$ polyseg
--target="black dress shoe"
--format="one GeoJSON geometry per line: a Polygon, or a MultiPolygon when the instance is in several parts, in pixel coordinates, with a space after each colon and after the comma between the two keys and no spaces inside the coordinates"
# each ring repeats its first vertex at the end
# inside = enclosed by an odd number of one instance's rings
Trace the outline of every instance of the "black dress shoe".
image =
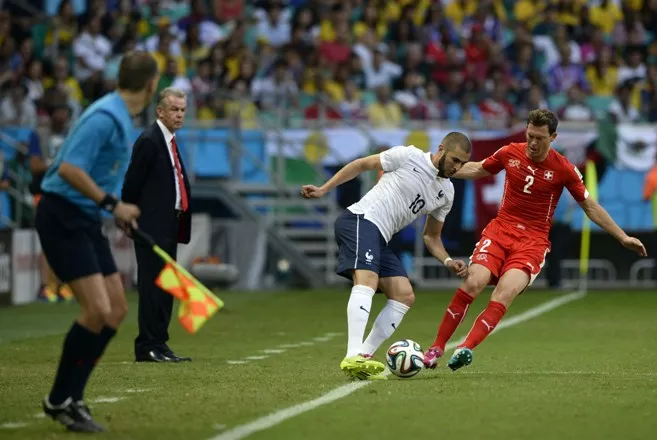
{"type": "Polygon", "coordinates": [[[136,362],[177,362],[171,358],[158,350],[152,350],[148,352],[149,353],[136,355],[136,362]]]}
{"type": "Polygon", "coordinates": [[[182,357],[178,356],[170,350],[168,350],[168,351],[164,353],[164,355],[170,358],[175,362],[185,362],[192,361],[192,357],[182,357]]]}

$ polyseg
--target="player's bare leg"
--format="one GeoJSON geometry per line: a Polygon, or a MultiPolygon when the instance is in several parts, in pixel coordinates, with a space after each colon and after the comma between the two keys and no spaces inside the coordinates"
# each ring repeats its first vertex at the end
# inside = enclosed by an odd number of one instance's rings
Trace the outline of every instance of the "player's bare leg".
{"type": "Polygon", "coordinates": [[[441,322],[434,342],[430,348],[425,352],[425,359],[424,363],[426,368],[435,368],[440,357],[444,354],[445,346],[463,320],[470,305],[473,301],[489,283],[492,275],[488,268],[476,263],[472,263],[468,269],[468,275],[456,292],[445,313],[441,322]]]}
{"type": "Polygon", "coordinates": [[[491,299],[487,307],[476,319],[464,342],[458,346],[447,365],[454,371],[468,365],[472,362],[472,350],[482,342],[495,328],[501,320],[513,301],[528,285],[530,281],[530,277],[525,271],[513,268],[503,274],[492,294],[491,299]]]}
{"type": "Polygon", "coordinates": [[[372,357],[381,344],[391,336],[396,331],[405,315],[413,304],[415,300],[414,292],[409,279],[406,277],[399,276],[395,277],[388,277],[379,279],[379,287],[384,293],[388,299],[386,304],[377,317],[370,332],[363,345],[363,355],[366,357],[372,357]]]}
{"type": "Polygon", "coordinates": [[[93,367],[99,336],[111,312],[111,305],[105,282],[101,274],[95,274],[75,280],[70,283],[76,298],[82,309],[80,315],[66,336],[60,361],[52,390],[44,400],[43,405],[44,412],[52,418],[63,424],[71,431],[84,432],[101,432],[106,430],[93,420],[86,407],[79,405],[73,398],[76,382],[89,366],[93,367]]]}
{"type": "Polygon", "coordinates": [[[385,368],[383,364],[370,360],[363,356],[363,340],[372,304],[372,300],[379,282],[378,274],[371,270],[355,270],[352,277],[354,282],[347,308],[348,334],[348,342],[347,353],[340,365],[341,369],[349,376],[356,379],[368,379],[372,376],[377,375],[385,368]]]}

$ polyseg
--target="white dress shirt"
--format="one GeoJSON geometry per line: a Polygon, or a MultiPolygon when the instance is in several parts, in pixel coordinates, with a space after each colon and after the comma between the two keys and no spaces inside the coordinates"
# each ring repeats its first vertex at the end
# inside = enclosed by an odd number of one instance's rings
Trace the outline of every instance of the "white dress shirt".
{"type": "Polygon", "coordinates": [[[169,154],[172,166],[174,177],[176,195],[175,208],[177,210],[182,210],[181,197],[181,193],[175,161],[173,154],[172,146],[172,142],[174,138],[174,135],[158,118],[157,123],[163,133],[169,154]]]}

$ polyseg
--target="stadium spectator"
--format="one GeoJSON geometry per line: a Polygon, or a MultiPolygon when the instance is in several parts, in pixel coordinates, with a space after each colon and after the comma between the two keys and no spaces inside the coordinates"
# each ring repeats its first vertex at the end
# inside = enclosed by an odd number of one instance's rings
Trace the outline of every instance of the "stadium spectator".
{"type": "Polygon", "coordinates": [[[489,106],[499,94],[498,87],[507,87],[506,102],[519,116],[534,105],[559,111],[574,84],[583,90],[585,103],[595,102],[597,114],[605,114],[619,84],[631,81],[630,103],[642,120],[656,120],[650,67],[657,64],[657,44],[649,31],[657,21],[657,2],[534,0],[510,2],[501,0],[451,0],[442,2],[365,0],[339,2],[262,0],[250,5],[243,1],[141,2],[119,1],[107,6],[103,0],[93,0],[87,8],[69,0],[49,9],[53,17],[41,23],[38,18],[14,18],[8,10],[0,11],[0,84],[23,79],[41,117],[48,118],[42,101],[51,87],[67,89],[73,116],[99,96],[116,88],[116,68],[123,54],[136,46],[151,51],[164,75],[161,87],[172,84],[189,90],[190,117],[194,108],[204,107],[204,116],[247,117],[249,125],[260,119],[245,102],[254,101],[260,111],[270,112],[282,124],[306,114],[314,118],[315,93],[327,93],[331,108],[349,118],[364,116],[364,109],[373,103],[379,85],[387,85],[393,98],[401,103],[399,123],[407,119],[492,122],[489,106]],[[233,97],[237,79],[240,91],[246,85],[247,93],[233,97]],[[215,102],[209,95],[216,92],[225,96],[215,102]],[[434,84],[430,99],[423,91],[434,84]],[[227,102],[242,102],[226,111],[227,102]],[[169,63],[173,59],[177,65],[175,75],[169,63]]]}
{"type": "Polygon", "coordinates": [[[508,90],[507,86],[502,83],[497,83],[489,97],[483,100],[479,106],[481,112],[484,119],[493,122],[502,124],[504,126],[508,125],[512,122],[515,115],[515,109],[512,103],[508,100],[507,96],[508,90]]]}
{"type": "Polygon", "coordinates": [[[575,121],[586,122],[595,120],[593,111],[586,102],[583,90],[579,86],[574,85],[567,92],[568,99],[565,105],[559,112],[559,118],[564,121],[575,121]]]}
{"type": "Polygon", "coordinates": [[[287,63],[282,60],[278,60],[274,66],[272,75],[254,80],[252,84],[251,92],[254,100],[262,110],[270,110],[289,103],[297,107],[298,101],[298,95],[299,91],[297,86],[287,71],[287,63]]]}
{"type": "Polygon", "coordinates": [[[600,0],[597,5],[592,6],[590,9],[590,20],[593,25],[600,28],[607,37],[611,35],[615,27],[623,18],[623,13],[620,7],[614,1],[606,0],[600,0]]]}
{"type": "Polygon", "coordinates": [[[112,47],[110,42],[105,36],[100,33],[100,27],[101,25],[100,16],[94,16],[84,27],[84,31],[73,40],[73,51],[76,58],[75,71],[75,75],[89,99],[94,100],[102,95],[102,80],[101,73],[104,71],[106,60],[111,53],[112,47]]]}
{"type": "Polygon", "coordinates": [[[32,59],[26,67],[26,72],[25,82],[28,92],[27,97],[34,102],[38,101],[43,97],[44,91],[43,82],[44,78],[43,71],[43,64],[41,60],[37,59],[32,59]]]}
{"type": "Polygon", "coordinates": [[[619,123],[638,122],[641,116],[637,108],[632,104],[631,100],[632,86],[628,83],[624,83],[619,85],[616,92],[616,96],[609,106],[608,113],[614,123],[619,123]]]}
{"type": "Polygon", "coordinates": [[[391,98],[391,94],[390,87],[386,85],[381,85],[376,91],[376,101],[369,106],[368,111],[368,117],[371,124],[376,127],[386,127],[390,128],[395,127],[399,127],[402,121],[402,108],[395,102],[391,98]]]}
{"type": "Polygon", "coordinates": [[[388,51],[388,47],[383,43],[381,43],[374,48],[371,64],[363,63],[367,87],[369,89],[377,89],[382,86],[386,86],[391,87],[394,80],[402,74],[402,67],[386,58],[388,51]]]}
{"type": "Polygon", "coordinates": [[[257,25],[257,36],[265,41],[270,45],[277,48],[289,42],[291,37],[291,27],[289,14],[284,14],[282,2],[277,1],[271,1],[265,13],[260,18],[257,25]]]}
{"type": "Polygon", "coordinates": [[[613,96],[618,80],[618,68],[612,62],[612,52],[610,48],[606,46],[598,53],[597,57],[586,69],[586,77],[593,94],[599,96],[613,96]]]}
{"type": "Polygon", "coordinates": [[[359,91],[355,81],[351,79],[348,79],[344,88],[344,98],[340,101],[339,106],[340,112],[345,119],[363,119],[365,116],[365,106],[363,102],[361,93],[359,91]]]}
{"type": "Polygon", "coordinates": [[[561,61],[548,72],[548,85],[550,93],[556,94],[565,92],[573,86],[576,85],[585,90],[589,88],[585,76],[583,67],[579,64],[574,63],[571,59],[570,55],[571,51],[569,47],[564,45],[560,47],[560,53],[561,61]]]}
{"type": "Polygon", "coordinates": [[[0,102],[0,125],[5,126],[16,126],[32,128],[36,128],[37,124],[37,113],[35,105],[28,95],[29,90],[25,81],[17,81],[6,83],[5,88],[8,93],[0,102]]]}

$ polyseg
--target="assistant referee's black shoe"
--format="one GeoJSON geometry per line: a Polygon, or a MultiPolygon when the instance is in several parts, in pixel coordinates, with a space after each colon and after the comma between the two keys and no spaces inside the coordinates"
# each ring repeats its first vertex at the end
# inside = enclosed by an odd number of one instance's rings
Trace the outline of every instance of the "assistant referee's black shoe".
{"type": "Polygon", "coordinates": [[[47,395],[43,401],[42,406],[45,413],[54,420],[64,425],[69,431],[76,432],[86,432],[90,433],[107,431],[104,427],[98,424],[91,416],[87,410],[85,405],[73,402],[71,398],[67,399],[62,405],[54,406],[49,403],[47,395]]]}

